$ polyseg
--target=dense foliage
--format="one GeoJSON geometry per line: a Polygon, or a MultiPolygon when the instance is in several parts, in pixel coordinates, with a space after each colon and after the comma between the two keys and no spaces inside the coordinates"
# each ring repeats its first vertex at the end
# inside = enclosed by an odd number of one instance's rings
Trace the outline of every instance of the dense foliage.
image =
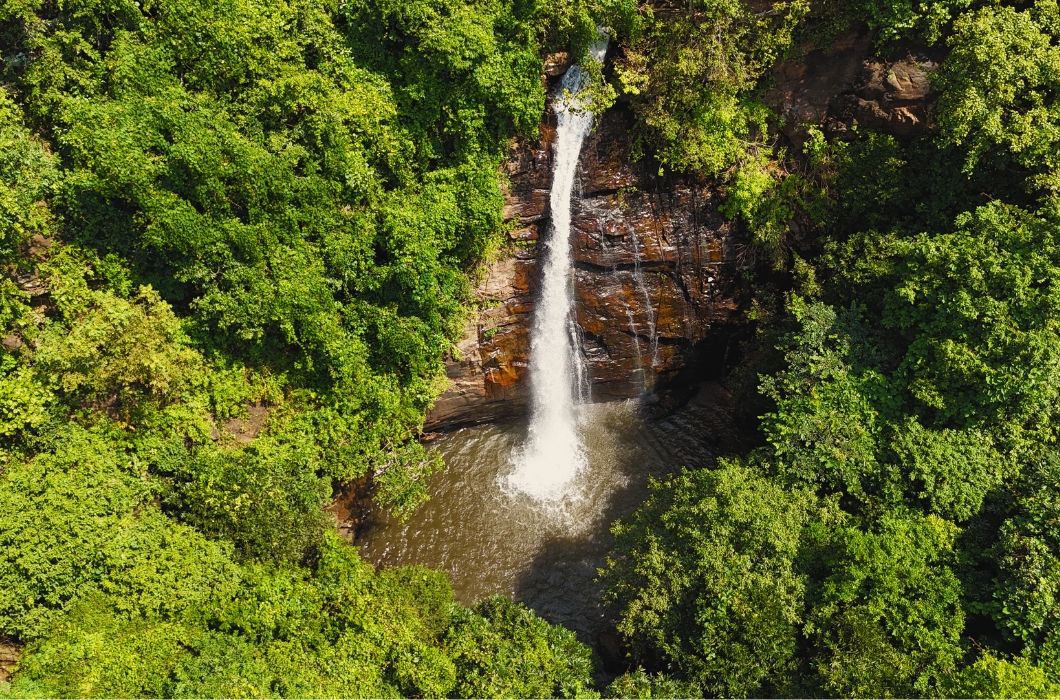
{"type": "Polygon", "coordinates": [[[591,692],[592,655],[574,636],[503,598],[462,609],[442,574],[417,568],[376,572],[334,534],[324,507],[338,484],[368,476],[380,503],[407,517],[426,494],[423,478],[440,465],[414,438],[440,386],[441,361],[462,326],[471,279],[503,234],[499,163],[513,134],[534,134],[544,105],[540,52],[545,44],[584,46],[596,28],[584,7],[451,1],[349,3],[137,2],[0,3],[0,266],[0,338],[0,640],[23,648],[16,679],[0,693],[15,696],[577,696],[591,692]]]}
{"type": "MultiPolygon", "coordinates": [[[[799,160],[777,148],[765,162],[778,173],[752,188],[732,176],[729,205],[763,241],[754,192],[791,193],[781,215],[814,223],[816,240],[774,240],[755,305],[758,333],[733,379],[748,412],[758,416],[762,445],[738,460],[655,484],[653,495],[632,517],[615,525],[619,545],[604,575],[635,661],[718,696],[965,697],[1053,697],[1060,693],[1060,593],[1056,505],[1060,371],[1060,218],[1057,103],[1060,93],[1060,13],[1052,0],[1041,0],[1028,6],[878,3],[865,6],[878,39],[945,40],[949,53],[931,79],[938,94],[937,129],[905,141],[864,131],[849,142],[829,143],[813,130],[799,160]]],[[[634,693],[664,679],[637,671],[618,683],[634,693]]]]}
{"type": "Polygon", "coordinates": [[[634,25],[616,67],[616,78],[624,94],[630,95],[643,143],[665,167],[680,171],[693,170],[718,174],[744,157],[748,142],[763,136],[767,127],[765,110],[745,95],[791,42],[793,28],[809,7],[798,0],[776,4],[770,13],[759,13],[741,0],[692,2],[686,11],[660,8],[658,14],[650,13],[634,25]]]}
{"type": "Polygon", "coordinates": [[[545,106],[542,57],[558,49],[580,56],[605,25],[614,46],[605,70],[590,69],[595,110],[620,102],[633,113],[636,155],[666,173],[714,179],[727,191],[722,210],[747,232],[744,276],[757,292],[750,316],[757,329],[730,381],[761,442],[753,451],[657,483],[640,510],[614,526],[617,547],[602,576],[634,669],[607,686],[609,696],[1043,697],[1060,695],[1060,16],[1056,0],[983,4],[957,0],[681,0],[357,0],[255,4],[239,0],[0,0],[0,642],[18,643],[22,661],[1,696],[337,696],[576,697],[596,694],[592,653],[569,632],[502,597],[460,607],[442,574],[417,567],[376,571],[334,533],[324,506],[340,484],[367,479],[379,504],[411,518],[439,461],[416,440],[467,311],[477,267],[504,239],[499,166],[512,136],[534,134],[545,106]],[[924,135],[900,140],[863,129],[834,143],[812,127],[797,148],[762,101],[774,62],[828,45],[854,22],[868,23],[880,52],[906,41],[946,48],[933,76],[937,124],[924,135]]]}

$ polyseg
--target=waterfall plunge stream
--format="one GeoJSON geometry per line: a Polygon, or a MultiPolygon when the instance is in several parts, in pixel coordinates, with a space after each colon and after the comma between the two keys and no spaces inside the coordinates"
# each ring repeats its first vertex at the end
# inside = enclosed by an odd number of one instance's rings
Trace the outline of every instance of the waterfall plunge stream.
{"type": "MultiPolygon", "coordinates": [[[[583,93],[590,76],[579,66],[574,64],[564,75],[554,102],[557,120],[552,187],[550,197],[552,228],[546,247],[542,285],[532,328],[530,361],[531,413],[527,443],[516,456],[516,469],[509,477],[509,485],[541,500],[555,500],[565,495],[565,488],[584,467],[586,460],[578,429],[576,410],[577,380],[581,363],[576,330],[572,317],[572,263],[570,250],[571,202],[576,172],[582,146],[591,129],[593,117],[583,93]]],[[[607,47],[607,36],[601,32],[601,37],[590,48],[590,59],[602,63],[607,47]]]]}
{"type": "MultiPolygon", "coordinates": [[[[553,231],[544,254],[544,279],[531,340],[532,417],[459,429],[444,435],[431,444],[444,458],[448,468],[428,479],[430,499],[406,522],[378,508],[359,530],[357,541],[368,561],[384,566],[423,565],[447,571],[459,601],[468,605],[489,595],[504,594],[524,603],[551,622],[576,630],[583,642],[593,642],[599,632],[612,629],[615,621],[602,606],[597,573],[614,541],[607,527],[616,519],[629,515],[648,495],[648,477],[663,478],[682,465],[695,468],[713,463],[712,435],[724,435],[712,395],[705,391],[680,411],[651,419],[638,401],[592,404],[577,401],[582,364],[571,313],[570,215],[575,173],[582,145],[592,125],[591,113],[566,110],[563,98],[575,101],[587,78],[579,68],[573,68],[564,76],[556,104],[558,127],[551,198],[553,231]]],[[[593,46],[594,59],[602,59],[606,44],[593,46]]]]}

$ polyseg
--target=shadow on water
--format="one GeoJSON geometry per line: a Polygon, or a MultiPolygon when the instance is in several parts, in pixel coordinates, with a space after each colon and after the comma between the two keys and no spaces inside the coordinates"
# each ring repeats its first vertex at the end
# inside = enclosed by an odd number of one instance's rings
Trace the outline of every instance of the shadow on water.
{"type": "Polygon", "coordinates": [[[459,430],[442,437],[434,444],[446,459],[447,470],[430,478],[431,499],[403,524],[384,513],[374,512],[357,540],[365,556],[376,565],[393,566],[416,564],[447,570],[459,601],[469,604],[493,594],[507,594],[529,606],[548,621],[572,628],[584,642],[595,643],[599,633],[613,629],[615,623],[601,603],[601,587],[595,578],[615,540],[610,533],[611,522],[628,515],[648,496],[648,477],[663,478],[685,466],[696,469],[712,465],[718,455],[733,451],[735,445],[722,391],[709,383],[684,407],[665,416],[633,401],[580,406],[580,429],[588,463],[562,498],[543,503],[508,487],[506,478],[514,468],[512,457],[527,437],[526,423],[486,425],[459,430]]]}

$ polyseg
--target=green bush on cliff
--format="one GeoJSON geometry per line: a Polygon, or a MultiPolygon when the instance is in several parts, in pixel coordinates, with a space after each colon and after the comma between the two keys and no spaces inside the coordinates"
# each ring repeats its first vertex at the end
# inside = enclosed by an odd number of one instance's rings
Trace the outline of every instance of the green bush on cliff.
{"type": "Polygon", "coordinates": [[[1017,11],[1011,7],[986,7],[963,16],[955,22],[954,33],[949,42],[952,51],[942,67],[936,82],[943,91],[939,105],[939,121],[944,138],[963,147],[966,152],[966,169],[971,171],[981,159],[996,164],[1008,163],[1018,171],[1024,169],[1032,186],[1055,193],[1060,189],[1060,93],[1060,47],[1056,44],[1060,29],[1060,11],[1055,0],[1040,0],[1027,9],[1017,11]]]}
{"type": "Polygon", "coordinates": [[[805,2],[778,2],[770,12],[758,13],[740,0],[698,0],[672,7],[648,7],[640,21],[630,27],[615,68],[619,92],[627,96],[637,118],[637,135],[642,147],[672,171],[719,174],[746,157],[747,150],[766,136],[768,111],[748,95],[762,75],[788,48],[794,27],[809,9],[805,2]]]}
{"type": "Polygon", "coordinates": [[[970,0],[861,0],[853,4],[855,10],[877,34],[877,42],[882,43],[905,39],[922,39],[931,44],[937,42],[942,36],[947,24],[972,4],[970,0]]]}
{"type": "MultiPolygon", "coordinates": [[[[657,485],[648,503],[618,526],[619,541],[605,575],[635,661],[718,693],[817,697],[1051,697],[1060,692],[1059,541],[1055,526],[1060,325],[1057,289],[1060,222],[1056,201],[1056,49],[1060,31],[1055,3],[963,9],[961,4],[877,6],[869,16],[884,39],[945,36],[951,49],[933,80],[939,92],[938,130],[907,140],[861,131],[846,145],[820,143],[828,170],[817,174],[831,203],[792,259],[770,266],[756,310],[760,328],[740,377],[757,374],[760,446],[739,464],[747,492],[730,498],[733,463],[657,485]],[[740,606],[756,599],[736,585],[719,586],[717,570],[754,571],[773,596],[790,591],[783,618],[765,603],[749,606],[761,628],[741,627],[740,606]],[[737,649],[785,639],[785,652],[753,655],[744,675],[758,685],[733,691],[737,649]],[[831,511],[778,526],[801,499],[831,511]],[[740,642],[707,647],[727,630],[740,642]],[[754,566],[741,567],[740,553],[751,548],[754,566]],[[768,544],[783,532],[785,547],[768,544]]],[[[769,181],[750,172],[733,177],[728,212],[750,222],[769,181]]],[[[646,697],[655,691],[650,675],[629,674],[619,686],[646,697]]]]}
{"type": "Polygon", "coordinates": [[[576,3],[556,9],[567,23],[550,32],[550,9],[520,4],[428,1],[253,5],[236,0],[94,3],[31,2],[0,5],[3,56],[0,101],[0,333],[0,582],[0,637],[25,645],[15,680],[0,693],[17,696],[444,696],[454,692],[513,693],[472,644],[513,660],[537,651],[533,691],[584,694],[592,681],[589,649],[521,607],[506,617],[462,609],[441,573],[417,569],[377,572],[329,531],[334,522],[322,511],[337,482],[372,474],[382,503],[407,516],[427,494],[422,481],[439,463],[414,438],[440,385],[441,360],[461,326],[472,270],[500,240],[502,199],[497,167],[513,134],[534,134],[544,106],[539,49],[584,40],[588,9],[576,3]]]}

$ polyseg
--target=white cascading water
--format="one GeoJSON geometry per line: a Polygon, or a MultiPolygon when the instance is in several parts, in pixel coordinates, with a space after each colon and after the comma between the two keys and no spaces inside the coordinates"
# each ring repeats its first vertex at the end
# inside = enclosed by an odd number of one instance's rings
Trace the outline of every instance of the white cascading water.
{"type": "MultiPolygon", "coordinates": [[[[575,64],[564,75],[554,102],[557,119],[552,189],[550,195],[552,231],[546,246],[541,293],[536,308],[531,337],[530,372],[532,401],[528,440],[521,453],[516,456],[516,469],[509,479],[510,485],[538,499],[555,500],[565,495],[565,488],[585,464],[585,456],[578,432],[576,417],[576,378],[580,362],[579,350],[573,341],[577,337],[571,325],[572,294],[571,281],[572,262],[570,252],[571,200],[576,170],[582,145],[592,126],[592,115],[581,92],[588,82],[588,74],[575,64]]],[[[604,33],[590,48],[590,58],[601,63],[606,52],[608,37],[604,33]]]]}

